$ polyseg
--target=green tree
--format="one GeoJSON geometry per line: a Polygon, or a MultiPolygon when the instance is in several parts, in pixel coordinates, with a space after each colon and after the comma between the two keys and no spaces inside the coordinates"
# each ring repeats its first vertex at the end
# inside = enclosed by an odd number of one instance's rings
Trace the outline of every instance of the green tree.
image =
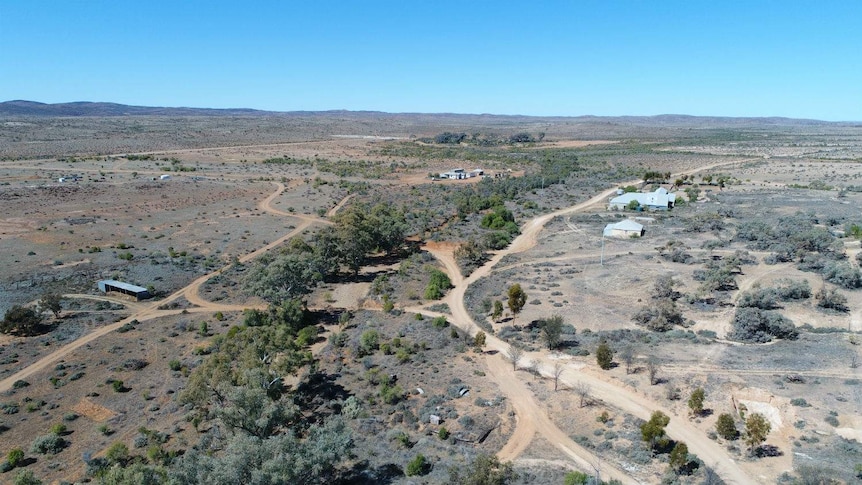
{"type": "Polygon", "coordinates": [[[553,350],[557,348],[561,341],[563,323],[563,319],[561,315],[555,315],[547,319],[544,319],[539,322],[539,326],[543,337],[549,350],[553,350]]]}
{"type": "Polygon", "coordinates": [[[492,318],[495,322],[499,320],[503,313],[504,309],[502,302],[496,299],[493,303],[493,309],[491,315],[492,318]]]}
{"type": "Polygon", "coordinates": [[[379,347],[380,334],[375,330],[366,330],[361,334],[359,348],[361,356],[373,354],[379,347]]]}
{"type": "Polygon", "coordinates": [[[718,416],[716,424],[716,432],[723,438],[727,440],[735,440],[740,436],[734,418],[729,413],[724,413],[718,416]]]}
{"type": "Polygon", "coordinates": [[[430,269],[430,279],[428,284],[425,289],[424,295],[425,299],[431,300],[435,300],[440,298],[444,295],[445,291],[452,287],[450,278],[443,272],[437,269],[430,269]]]}
{"type": "Polygon", "coordinates": [[[3,320],[0,324],[0,333],[17,335],[22,336],[30,336],[38,333],[42,322],[42,316],[36,311],[31,308],[15,305],[6,312],[3,320]]]}
{"type": "Polygon", "coordinates": [[[705,393],[704,389],[699,387],[692,392],[688,401],[688,405],[691,410],[692,414],[698,415],[702,414],[704,409],[703,406],[705,398],[705,393]]]}
{"type": "Polygon", "coordinates": [[[481,351],[484,347],[486,343],[486,334],[482,331],[480,331],[475,335],[473,345],[477,351],[481,351]]]}
{"type": "Polygon", "coordinates": [[[40,309],[48,310],[52,312],[55,318],[59,318],[62,308],[62,297],[60,294],[52,292],[45,292],[41,297],[38,303],[40,309]]]}
{"type": "Polygon", "coordinates": [[[245,280],[245,287],[248,292],[271,303],[278,303],[285,300],[297,298],[310,292],[312,288],[323,276],[306,257],[294,254],[282,254],[275,257],[264,256],[253,266],[245,280]]]}
{"type": "Polygon", "coordinates": [[[626,209],[633,211],[636,211],[640,209],[640,204],[638,200],[632,200],[626,205],[626,209]]]}
{"type": "Polygon", "coordinates": [[[606,341],[602,341],[599,345],[596,351],[596,357],[597,363],[601,369],[605,370],[609,370],[612,366],[613,360],[613,352],[612,350],[606,341]]]}
{"type": "Polygon", "coordinates": [[[671,469],[676,473],[680,473],[688,463],[688,448],[686,444],[682,442],[677,442],[669,456],[669,464],[671,469]]]}
{"type": "Polygon", "coordinates": [[[666,433],[665,428],[669,423],[670,419],[669,417],[660,411],[654,411],[651,416],[650,420],[640,426],[643,441],[647,442],[652,448],[665,440],[666,433]]]}
{"type": "Polygon", "coordinates": [[[749,451],[753,454],[759,445],[765,441],[768,434],[771,430],[771,426],[768,420],[760,413],[753,413],[745,420],[745,429],[746,433],[745,438],[745,442],[749,447],[749,451]]]}
{"type": "Polygon", "coordinates": [[[507,295],[508,295],[508,306],[513,315],[513,318],[517,316],[521,311],[526,303],[527,297],[526,293],[522,289],[520,285],[516,283],[509,287],[507,295]]]}

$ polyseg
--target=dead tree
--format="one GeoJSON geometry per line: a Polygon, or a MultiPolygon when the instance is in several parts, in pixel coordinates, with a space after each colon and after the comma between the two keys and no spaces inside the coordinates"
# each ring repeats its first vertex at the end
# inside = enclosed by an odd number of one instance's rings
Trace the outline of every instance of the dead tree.
{"type": "Polygon", "coordinates": [[[658,359],[654,356],[650,356],[646,362],[646,366],[650,383],[651,385],[655,385],[659,382],[658,378],[658,374],[660,369],[660,363],[658,359]]]}
{"type": "Polygon", "coordinates": [[[519,363],[522,359],[524,355],[524,351],[521,347],[514,344],[510,344],[507,352],[507,356],[508,360],[512,363],[513,367],[513,371],[516,371],[519,363]]]}
{"type": "Polygon", "coordinates": [[[564,370],[564,367],[561,362],[557,361],[553,367],[554,391],[556,392],[558,389],[560,378],[564,370]]]}
{"type": "Polygon", "coordinates": [[[582,408],[588,403],[591,389],[589,385],[581,381],[576,383],[574,390],[576,394],[579,396],[580,400],[579,406],[582,408]]]}

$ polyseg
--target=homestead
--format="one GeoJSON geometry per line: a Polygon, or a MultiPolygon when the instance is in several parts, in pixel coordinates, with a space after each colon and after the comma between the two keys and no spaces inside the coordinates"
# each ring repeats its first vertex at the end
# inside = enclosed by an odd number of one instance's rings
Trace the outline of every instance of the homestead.
{"type": "Polygon", "coordinates": [[[624,220],[619,222],[606,225],[603,231],[603,236],[608,237],[628,238],[635,237],[639,237],[643,236],[644,230],[643,225],[640,224],[632,220],[624,220]]]}
{"type": "Polygon", "coordinates": [[[439,178],[444,179],[450,179],[457,180],[471,178],[484,175],[484,169],[475,169],[467,172],[462,168],[457,168],[449,171],[445,172],[439,174],[439,178]]]}
{"type": "Polygon", "coordinates": [[[113,280],[101,280],[97,282],[99,290],[105,293],[118,293],[135,298],[137,300],[147,299],[151,296],[147,288],[142,287],[119,281],[113,280]]]}
{"type": "Polygon", "coordinates": [[[646,193],[638,192],[634,192],[624,193],[615,197],[610,200],[608,210],[622,210],[627,208],[633,201],[637,201],[638,205],[641,210],[667,210],[673,208],[676,199],[676,195],[667,191],[666,189],[660,187],[653,192],[646,193]]]}

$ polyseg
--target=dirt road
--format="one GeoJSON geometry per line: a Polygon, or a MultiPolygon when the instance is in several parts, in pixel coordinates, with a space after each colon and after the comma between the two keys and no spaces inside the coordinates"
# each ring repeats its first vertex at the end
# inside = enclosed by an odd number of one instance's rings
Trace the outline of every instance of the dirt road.
{"type": "MultiPolygon", "coordinates": [[[[117,300],[106,296],[69,294],[65,296],[107,301],[125,305],[135,312],[128,317],[94,331],[48,354],[16,373],[0,381],[0,394],[10,389],[15,381],[28,378],[41,371],[85,345],[120,328],[124,325],[135,320],[142,322],[166,316],[175,315],[183,312],[192,313],[206,313],[238,311],[255,306],[247,305],[228,305],[209,302],[199,296],[199,289],[205,282],[225,269],[225,267],[197,278],[185,287],[176,291],[164,299],[146,304],[117,300]],[[172,302],[183,297],[198,308],[167,310],[159,310],[158,307],[172,302]]],[[[316,223],[332,223],[323,219],[303,215],[301,223],[282,237],[240,258],[240,262],[247,262],[272,249],[316,223]]],[[[261,208],[273,210],[270,205],[272,201],[285,190],[285,186],[277,182],[277,189],[260,204],[261,208]]],[[[329,211],[333,214],[342,207],[351,196],[347,196],[329,211]]],[[[295,218],[295,214],[285,214],[295,218]]]]}
{"type": "Polygon", "coordinates": [[[536,402],[532,393],[512,371],[509,363],[504,360],[501,353],[493,356],[487,354],[486,362],[490,375],[503,391],[514,410],[517,421],[515,432],[497,455],[501,461],[512,461],[526,450],[536,433],[546,438],[584,470],[592,470],[599,463],[602,477],[616,479],[625,484],[635,484],[639,483],[623,471],[608,463],[604,462],[596,455],[576,443],[553,423],[541,405],[536,402]]]}
{"type": "MultiPolygon", "coordinates": [[[[664,406],[631,391],[619,384],[608,380],[605,376],[593,375],[585,371],[572,369],[562,381],[570,386],[574,384],[571,375],[577,372],[578,380],[590,386],[593,396],[642,419],[648,419],[653,411],[660,410],[672,418],[667,428],[668,435],[675,440],[686,442],[692,452],[710,459],[713,468],[726,483],[747,484],[757,483],[739,467],[723,448],[711,440],[698,429],[689,423],[686,417],[677,416],[664,406]]],[[[466,309],[464,302],[465,293],[470,284],[490,274],[491,270],[507,255],[525,251],[535,246],[540,232],[549,221],[556,217],[582,211],[596,204],[603,203],[616,192],[616,188],[610,188],[582,203],[537,217],[525,223],[520,234],[508,248],[495,253],[489,261],[466,278],[461,277],[451,248],[445,248],[438,245],[428,245],[427,249],[444,265],[454,286],[443,300],[449,306],[453,323],[471,335],[475,334],[479,329],[466,309]]],[[[545,352],[532,354],[528,358],[539,363],[540,372],[544,375],[551,375],[552,365],[548,365],[548,356],[545,352]]],[[[517,443],[503,447],[508,458],[521,448],[521,443],[529,431],[519,434],[516,429],[514,437],[517,443]]],[[[486,347],[505,353],[509,345],[490,334],[486,339],[486,347]]],[[[720,166],[742,163],[749,160],[740,160],[715,164],[682,173],[690,174],[720,166]]],[[[537,409],[534,404],[521,401],[527,409],[537,409]]],[[[521,420],[518,424],[524,423],[529,427],[533,427],[532,423],[521,420]]],[[[553,429],[542,429],[553,436],[553,429]]],[[[500,383],[501,390],[507,385],[500,383]]]]}

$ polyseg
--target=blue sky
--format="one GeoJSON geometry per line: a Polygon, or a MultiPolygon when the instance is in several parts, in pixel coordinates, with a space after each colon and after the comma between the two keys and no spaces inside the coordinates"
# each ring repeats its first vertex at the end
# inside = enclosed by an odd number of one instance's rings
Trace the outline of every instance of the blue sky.
{"type": "Polygon", "coordinates": [[[650,115],[670,113],[728,116],[778,116],[862,121],[862,1],[558,1],[534,2],[478,1],[268,1],[246,2],[197,1],[3,0],[0,4],[0,100],[25,99],[45,102],[106,101],[148,106],[239,107],[287,111],[331,109],[545,115],[650,115]]]}

